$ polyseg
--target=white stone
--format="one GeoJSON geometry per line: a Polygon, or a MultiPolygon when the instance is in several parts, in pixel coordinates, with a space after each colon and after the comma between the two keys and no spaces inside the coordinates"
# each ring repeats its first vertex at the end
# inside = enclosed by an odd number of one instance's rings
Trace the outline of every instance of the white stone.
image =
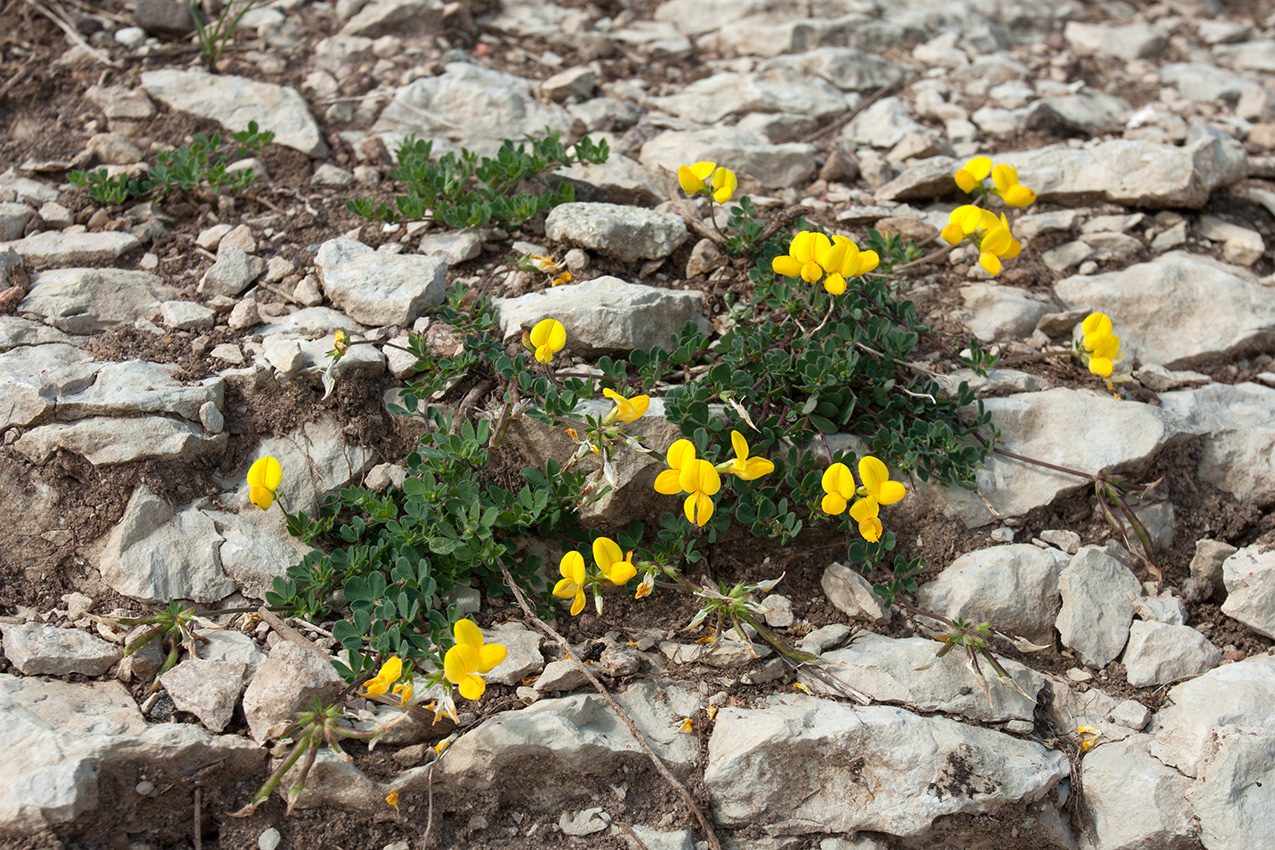
{"type": "Polygon", "coordinates": [[[1183,418],[1189,431],[1201,436],[1201,456],[1197,473],[1202,480],[1241,501],[1263,508],[1275,503],[1275,389],[1247,382],[1238,384],[1209,384],[1198,389],[1161,393],[1163,408],[1183,418]]]}
{"type": "Polygon", "coordinates": [[[821,580],[821,588],[833,606],[853,620],[861,620],[872,623],[884,623],[890,620],[890,611],[883,606],[881,598],[874,593],[871,584],[859,573],[847,566],[835,562],[825,570],[821,580]]]}
{"type": "Polygon", "coordinates": [[[1154,686],[1201,674],[1219,665],[1222,660],[1222,653],[1196,630],[1188,626],[1136,620],[1131,625],[1128,642],[1122,660],[1125,666],[1127,679],[1132,686],[1139,687],[1154,686]]]}
{"type": "Polygon", "coordinates": [[[882,706],[856,707],[803,696],[770,698],[764,707],[753,709],[726,707],[717,712],[704,777],[718,823],[727,826],[759,826],[779,834],[844,833],[867,830],[907,837],[924,835],[936,818],[953,814],[991,814],[1011,808],[1021,810],[1045,798],[1069,773],[1064,755],[990,730],[971,727],[944,718],[920,717],[898,708],[882,706]],[[808,769],[814,759],[821,769],[808,769]]]}
{"type": "Polygon", "coordinates": [[[1052,305],[1033,293],[1017,287],[989,284],[972,284],[961,287],[960,293],[964,304],[962,319],[975,337],[983,341],[997,341],[1002,342],[1029,337],[1040,318],[1053,309],[1052,305]]]}
{"type": "Polygon", "coordinates": [[[1051,644],[1054,636],[1054,622],[1060,609],[1059,576],[1066,559],[1030,544],[1010,544],[966,553],[955,560],[935,579],[919,588],[917,602],[921,607],[952,619],[960,618],[975,623],[990,621],[999,629],[1022,636],[1036,644],[1051,644]]]}
{"type": "Polygon", "coordinates": [[[121,647],[79,630],[59,628],[52,625],[32,623],[23,625],[0,625],[3,635],[4,655],[15,668],[24,675],[64,676],[74,674],[89,676],[102,676],[124,655],[121,647]]]}
{"type": "Polygon", "coordinates": [[[675,214],[613,204],[576,202],[559,205],[549,212],[545,225],[546,236],[553,240],[595,251],[626,263],[665,258],[684,243],[688,234],[684,218],[675,214]]]}
{"type": "Polygon", "coordinates": [[[1196,847],[1196,829],[1190,812],[1182,803],[1191,785],[1191,780],[1152,757],[1147,750],[1152,738],[1148,735],[1136,735],[1122,741],[1102,742],[1080,762],[1086,802],[1096,839],[1090,846],[1094,850],[1135,850],[1152,847],[1168,850],[1186,850],[1196,847]]]}
{"type": "Polygon", "coordinates": [[[666,174],[672,179],[680,165],[702,161],[727,162],[745,184],[751,179],[765,189],[781,189],[802,184],[814,174],[814,146],[806,143],[793,143],[774,144],[760,136],[729,127],[715,127],[710,129],[691,131],[667,131],[645,143],[640,154],[640,162],[652,175],[666,174]]]}
{"type": "Polygon", "coordinates": [[[409,326],[426,311],[439,305],[445,297],[447,264],[439,258],[414,255],[392,255],[379,252],[353,239],[339,238],[324,243],[316,256],[315,262],[324,291],[333,304],[358,322],[375,326],[409,326]]]}
{"type": "Polygon", "coordinates": [[[0,243],[0,252],[10,249],[14,251],[26,262],[61,268],[90,263],[111,263],[124,253],[140,246],[141,240],[129,233],[117,231],[71,233],[47,230],[35,233],[22,239],[0,243]]]}
{"type": "Polygon", "coordinates": [[[141,84],[148,94],[175,110],[218,122],[227,132],[238,132],[247,128],[250,121],[256,121],[260,129],[275,132],[275,142],[319,159],[329,153],[320,128],[311,114],[304,98],[294,89],[227,74],[212,74],[196,70],[162,69],[141,74],[141,84]]]}
{"type": "Polygon", "coordinates": [[[172,414],[191,422],[203,422],[202,408],[209,403],[220,409],[224,399],[224,380],[215,376],[187,383],[174,378],[177,366],[138,360],[101,363],[91,385],[73,392],[68,392],[57,402],[56,417],[63,420],[110,416],[115,417],[134,416],[140,414],[172,414]]]}
{"type": "Polygon", "coordinates": [[[91,334],[120,325],[131,325],[137,318],[148,318],[158,312],[160,303],[178,297],[178,290],[161,282],[160,278],[147,273],[107,268],[99,269],[74,269],[64,268],[39,273],[33,276],[28,295],[18,304],[18,312],[38,316],[63,331],[74,334],[91,334]]]}
{"type": "Polygon", "coordinates": [[[160,682],[172,698],[176,709],[194,714],[209,731],[219,734],[229,724],[243,688],[246,666],[241,662],[203,660],[191,658],[179,663],[160,677],[160,682]]]}
{"type": "Polygon", "coordinates": [[[296,711],[307,707],[317,699],[329,701],[335,698],[344,684],[329,659],[312,650],[287,641],[281,641],[272,648],[266,661],[251,680],[243,697],[243,709],[254,740],[261,743],[282,732],[293,720],[296,711]]]}
{"type": "Polygon", "coordinates": [[[505,340],[516,339],[544,318],[552,318],[564,324],[567,335],[567,350],[585,355],[622,352],[659,345],[670,349],[674,335],[688,322],[702,322],[702,294],[696,290],[673,290],[629,283],[613,276],[604,276],[582,283],[559,286],[515,298],[493,300],[505,340]]]}
{"type": "Polygon", "coordinates": [[[1220,356],[1225,357],[1275,341],[1275,293],[1257,283],[1245,270],[1198,255],[1174,252],[1118,271],[1095,275],[1076,275],[1055,283],[1054,292],[1067,308],[1100,310],[1111,317],[1121,340],[1126,359],[1135,356],[1144,363],[1155,363],[1171,369],[1188,367],[1220,356]]]}
{"type": "Polygon", "coordinates": [[[1223,243],[1223,258],[1228,262],[1247,267],[1255,264],[1266,252],[1265,243],[1258,231],[1228,222],[1213,216],[1206,215],[1200,218],[1196,226],[1196,233],[1202,237],[1211,241],[1223,243]]]}
{"type": "Polygon", "coordinates": [[[59,400],[90,385],[101,366],[88,352],[62,342],[41,345],[20,345],[0,354],[0,395],[6,399],[0,410],[0,429],[27,425],[55,411],[59,400]]]}
{"type": "Polygon", "coordinates": [[[506,659],[489,673],[484,675],[484,679],[488,682],[513,686],[521,683],[524,678],[539,674],[545,669],[545,662],[540,650],[541,634],[518,623],[501,623],[484,632],[484,641],[498,643],[506,647],[507,653],[506,659]]]}
{"type": "Polygon", "coordinates": [[[1248,626],[1266,637],[1275,637],[1275,551],[1261,545],[1252,545],[1236,551],[1223,562],[1223,577],[1228,597],[1222,606],[1222,613],[1248,626]]]}
{"type": "Polygon", "coordinates": [[[179,330],[189,330],[213,327],[216,314],[214,310],[203,305],[189,301],[167,301],[161,303],[161,317],[166,326],[179,330]]]}
{"type": "Polygon", "coordinates": [[[1063,644],[1074,650],[1085,663],[1098,668],[1104,667],[1118,656],[1128,640],[1135,602],[1140,597],[1141,587],[1136,577],[1126,566],[1098,546],[1085,546],[1059,574],[1059,589],[1062,601],[1056,624],[1063,644]]]}
{"type": "Polygon", "coordinates": [[[34,463],[43,464],[59,449],[81,455],[96,467],[130,463],[148,459],[189,461],[205,455],[220,455],[228,442],[225,434],[209,436],[199,427],[184,421],[161,416],[148,416],[141,418],[118,419],[107,417],[92,417],[68,423],[53,423],[32,428],[22,435],[12,448],[34,463]]]}

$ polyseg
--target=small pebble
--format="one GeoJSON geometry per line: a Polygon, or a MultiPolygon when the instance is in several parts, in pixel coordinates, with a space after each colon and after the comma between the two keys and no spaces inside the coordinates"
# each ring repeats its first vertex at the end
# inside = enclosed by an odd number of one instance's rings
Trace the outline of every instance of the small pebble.
{"type": "Polygon", "coordinates": [[[278,829],[270,827],[259,836],[257,844],[258,850],[277,850],[282,841],[282,836],[278,829]]]}
{"type": "Polygon", "coordinates": [[[155,790],[155,786],[152,782],[145,780],[141,780],[135,787],[135,792],[140,796],[149,796],[153,794],[155,790]]]}

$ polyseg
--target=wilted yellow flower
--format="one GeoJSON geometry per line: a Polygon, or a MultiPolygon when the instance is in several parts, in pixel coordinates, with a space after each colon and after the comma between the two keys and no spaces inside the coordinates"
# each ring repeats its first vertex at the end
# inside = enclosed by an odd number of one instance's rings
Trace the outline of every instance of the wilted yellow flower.
{"type": "Polygon", "coordinates": [[[684,733],[690,733],[693,731],[694,721],[692,717],[685,717],[679,728],[679,732],[684,733]]]}
{"type": "Polygon", "coordinates": [[[397,810],[399,797],[398,793],[396,789],[391,789],[391,790],[385,799],[386,803],[397,810]]]}
{"type": "Polygon", "coordinates": [[[504,661],[507,656],[507,648],[498,644],[485,644],[481,631],[475,623],[467,618],[456,622],[453,631],[457,643],[444,654],[444,675],[449,682],[458,685],[462,696],[471,700],[478,700],[485,691],[485,682],[478,674],[487,673],[504,661]]]}
{"type": "Polygon", "coordinates": [[[402,670],[402,663],[400,658],[392,655],[381,667],[375,677],[367,681],[362,688],[365,696],[379,696],[388,692],[393,684],[400,678],[402,670]]]}
{"type": "Polygon", "coordinates": [[[823,286],[830,294],[839,295],[844,293],[846,286],[846,279],[860,276],[874,270],[879,263],[879,256],[874,250],[860,251],[853,241],[844,236],[833,235],[829,246],[821,249],[817,256],[817,261],[828,274],[823,286]]]}
{"type": "Polygon", "coordinates": [[[555,277],[551,285],[553,287],[560,286],[570,282],[573,278],[572,272],[564,271],[555,277]]]}
{"type": "Polygon", "coordinates": [[[598,537],[593,544],[593,555],[595,562],[603,574],[611,584],[621,586],[625,584],[636,575],[637,570],[632,561],[633,551],[628,552],[626,556],[616,542],[606,537],[598,537]]]}
{"type": "Polygon", "coordinates": [[[603,388],[603,395],[615,402],[616,406],[607,417],[608,422],[617,419],[627,424],[632,423],[645,414],[649,406],[650,400],[649,395],[639,395],[630,399],[609,388],[603,388]]]}
{"type": "Polygon", "coordinates": [[[348,338],[346,334],[343,330],[339,329],[334,332],[334,340],[333,347],[338,355],[345,355],[348,349],[348,338]]]}
{"type": "Polygon", "coordinates": [[[406,681],[394,685],[392,692],[399,696],[401,705],[407,705],[410,701],[413,695],[414,689],[412,681],[406,681]]]}
{"type": "Polygon", "coordinates": [[[649,595],[653,591],[655,580],[653,573],[648,573],[639,584],[634,595],[635,600],[643,598],[649,595]]]}
{"type": "Polygon", "coordinates": [[[992,172],[992,160],[984,155],[972,159],[954,174],[955,181],[960,189],[967,193],[971,192],[992,172]]]}
{"type": "Polygon", "coordinates": [[[566,332],[564,326],[555,319],[545,319],[535,325],[530,333],[529,340],[536,359],[543,364],[549,364],[556,353],[564,348],[566,341],[566,332]]]}
{"type": "Polygon", "coordinates": [[[999,164],[992,169],[991,174],[996,188],[994,194],[998,194],[1009,207],[1021,207],[1028,206],[1036,200],[1036,193],[1032,190],[1019,184],[1017,172],[1013,166],[1005,164],[999,164]]]}
{"type": "Polygon", "coordinates": [[[247,483],[250,487],[250,501],[263,510],[267,510],[273,503],[276,497],[276,492],[282,482],[282,470],[280,462],[272,456],[265,456],[255,461],[251,466],[247,475],[247,483]]]}
{"type": "Polygon", "coordinates": [[[719,708],[715,706],[708,706],[705,710],[706,715],[709,720],[714,720],[719,708]]]}
{"type": "Polygon", "coordinates": [[[1102,733],[1098,730],[1088,726],[1082,726],[1077,728],[1077,733],[1080,737],[1080,744],[1082,752],[1086,752],[1094,747],[1102,733]]]}
{"type": "Polygon", "coordinates": [[[774,464],[767,459],[749,456],[749,447],[743,435],[733,429],[731,435],[732,443],[736,456],[733,460],[727,461],[716,467],[717,472],[734,475],[743,480],[751,481],[774,471],[774,464]]]}
{"type": "Polygon", "coordinates": [[[772,262],[773,271],[785,277],[795,278],[799,277],[809,283],[818,282],[823,275],[824,271],[818,260],[819,255],[828,251],[831,247],[831,241],[825,234],[808,231],[801,231],[793,237],[788,255],[778,256],[772,262]]]}
{"type": "Polygon", "coordinates": [[[560,573],[562,577],[555,585],[552,594],[559,598],[573,600],[570,613],[573,617],[583,610],[586,601],[584,591],[586,572],[583,556],[578,551],[570,551],[564,554],[560,562],[560,573]]]}
{"type": "Polygon", "coordinates": [[[532,254],[526,258],[525,264],[535,270],[547,274],[557,274],[561,269],[561,264],[549,256],[532,254]]]}

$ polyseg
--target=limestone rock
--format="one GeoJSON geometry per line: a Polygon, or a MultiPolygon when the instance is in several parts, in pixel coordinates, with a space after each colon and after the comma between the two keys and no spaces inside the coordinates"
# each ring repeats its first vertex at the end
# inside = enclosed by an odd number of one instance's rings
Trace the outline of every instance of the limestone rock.
{"type": "Polygon", "coordinates": [[[219,734],[228,725],[244,686],[245,664],[238,662],[185,659],[160,677],[160,682],[172,698],[176,709],[194,714],[209,731],[219,734]]]}
{"type": "Polygon", "coordinates": [[[722,72],[693,82],[671,95],[651,99],[654,106],[668,113],[707,124],[718,123],[729,117],[757,113],[782,113],[809,116],[817,119],[831,117],[844,111],[847,105],[846,98],[836,87],[820,78],[807,76],[799,71],[781,65],[759,72],[744,73],[722,72]]]}
{"type": "MultiPolygon", "coordinates": [[[[445,65],[443,73],[437,76],[417,79],[398,89],[372,128],[373,134],[387,134],[396,139],[412,134],[424,139],[447,139],[447,149],[462,147],[493,157],[504,139],[519,139],[527,135],[542,136],[546,131],[564,133],[571,128],[571,117],[560,105],[540,103],[534,98],[532,81],[467,62],[452,62],[445,65]]],[[[437,144],[434,152],[442,152],[437,144]]]]}
{"type": "Polygon", "coordinates": [[[585,355],[622,352],[659,345],[668,349],[675,334],[688,322],[701,322],[701,293],[694,290],[673,290],[628,283],[613,276],[604,276],[583,283],[560,286],[514,298],[493,300],[505,340],[515,339],[544,318],[554,318],[564,325],[567,335],[567,350],[585,355]]]}
{"type": "Polygon", "coordinates": [[[7,399],[0,411],[0,429],[16,426],[24,426],[36,421],[55,409],[59,399],[89,386],[102,365],[85,351],[67,344],[54,343],[41,345],[20,345],[0,354],[0,396],[7,399]]]}
{"type": "Polygon", "coordinates": [[[58,401],[56,412],[59,419],[68,420],[101,416],[121,417],[157,413],[175,415],[192,422],[200,422],[203,405],[211,403],[219,410],[224,400],[224,380],[216,375],[187,385],[173,377],[176,366],[137,360],[126,361],[100,364],[92,384],[74,392],[69,392],[58,401]]]}
{"type": "Polygon", "coordinates": [[[1131,625],[1128,642],[1122,659],[1129,683],[1137,687],[1154,686],[1201,674],[1219,665],[1222,660],[1222,653],[1201,634],[1189,626],[1135,620],[1131,625]]]}
{"type": "Polygon", "coordinates": [[[1268,637],[1275,637],[1275,551],[1256,544],[1237,551],[1223,562],[1223,577],[1228,597],[1222,606],[1222,613],[1250,627],[1259,633],[1268,637]]]}
{"type": "Polygon", "coordinates": [[[227,132],[239,132],[248,127],[250,121],[256,121],[261,129],[274,131],[276,143],[317,158],[327,156],[328,148],[304,98],[295,89],[228,74],[211,74],[197,70],[163,69],[142,73],[141,83],[146,92],[172,109],[219,123],[227,132]]]}
{"type": "Polygon", "coordinates": [[[1201,768],[1201,783],[1186,794],[1199,821],[1201,842],[1208,848],[1266,847],[1275,843],[1275,830],[1268,815],[1275,800],[1275,729],[1242,729],[1229,726],[1214,731],[1213,749],[1201,768]]]}
{"type": "Polygon", "coordinates": [[[591,250],[627,263],[665,258],[681,245],[688,236],[685,220],[678,215],[622,205],[595,203],[568,203],[557,206],[549,212],[545,225],[546,235],[551,239],[591,250]]]}
{"type": "Polygon", "coordinates": [[[59,449],[83,456],[95,466],[108,466],[150,459],[189,461],[201,456],[218,455],[225,449],[228,439],[225,433],[207,437],[203,427],[163,416],[147,416],[142,418],[117,419],[109,417],[91,417],[68,423],[55,423],[38,426],[27,431],[13,446],[15,450],[33,462],[43,464],[59,449]]]}
{"type": "Polygon", "coordinates": [[[369,37],[374,38],[387,35],[403,37],[435,34],[441,31],[445,6],[441,0],[376,0],[364,6],[341,30],[342,35],[369,37]]]}
{"type": "Polygon", "coordinates": [[[266,661],[252,679],[243,697],[243,709],[254,740],[261,743],[278,734],[292,721],[295,712],[310,705],[316,699],[327,701],[334,699],[344,683],[328,659],[309,649],[287,641],[281,641],[272,648],[266,661]]]}
{"type": "Polygon", "coordinates": [[[222,571],[216,551],[222,540],[210,518],[192,505],[176,512],[168,502],[140,485],[132,495],[119,522],[98,544],[96,560],[104,581],[119,593],[134,598],[157,602],[180,598],[209,603],[219,601],[235,591],[235,585],[222,571]]]}
{"type": "Polygon", "coordinates": [[[883,607],[881,598],[875,594],[870,583],[860,574],[846,565],[834,563],[825,570],[821,580],[821,588],[833,606],[853,620],[861,620],[871,623],[881,623],[888,622],[890,618],[890,610],[883,607]]]}
{"type": "Polygon", "coordinates": [[[210,296],[234,297],[239,295],[266,271],[266,261],[250,255],[241,249],[231,246],[222,246],[219,250],[216,262],[210,267],[201,280],[198,289],[200,293],[210,296]]]}
{"type": "Polygon", "coordinates": [[[972,284],[960,288],[964,305],[963,320],[974,336],[983,341],[995,341],[1002,342],[1029,337],[1040,319],[1053,309],[1052,304],[1023,289],[1010,286],[987,284],[972,284]]]}
{"type": "Polygon", "coordinates": [[[989,730],[971,727],[943,718],[921,717],[899,708],[880,706],[856,707],[803,696],[786,696],[769,699],[763,709],[723,708],[717,713],[703,778],[719,823],[728,826],[758,825],[780,834],[845,833],[867,830],[908,837],[923,836],[937,817],[953,814],[990,814],[1007,807],[1027,807],[1046,798],[1068,772],[1063,754],[989,730]],[[808,770],[811,763],[819,763],[821,770],[808,770]]]}
{"type": "Polygon", "coordinates": [[[1063,603],[1056,622],[1062,643],[1076,652],[1086,664],[1101,668],[1118,656],[1128,640],[1135,602],[1140,596],[1141,586],[1130,569],[1098,546],[1084,546],[1061,572],[1058,583],[1063,603]]]}
{"type": "Polygon", "coordinates": [[[498,643],[506,647],[507,653],[506,659],[489,673],[484,675],[484,679],[488,682],[513,686],[521,683],[524,678],[539,674],[545,669],[545,661],[540,650],[541,634],[518,623],[502,623],[484,632],[485,642],[498,643]]]}
{"type": "Polygon", "coordinates": [[[35,315],[65,332],[75,334],[91,334],[123,324],[132,324],[137,318],[149,318],[159,311],[160,302],[178,298],[178,291],[162,282],[158,277],[142,272],[107,268],[97,269],[73,269],[65,268],[35,274],[29,293],[18,305],[18,311],[35,315]]]}
{"type": "Polygon", "coordinates": [[[1063,563],[1056,554],[1029,544],[1010,544],[967,553],[954,560],[937,578],[919,588],[917,600],[921,607],[952,619],[960,618],[974,623],[990,621],[999,629],[1024,637],[1036,644],[1051,645],[1054,638],[1054,623],[1060,609],[1059,578],[1063,563]]]}
{"type": "Polygon", "coordinates": [[[77,629],[65,629],[41,623],[2,625],[5,658],[20,672],[29,676],[45,675],[56,676],[79,674],[90,676],[102,676],[124,655],[121,647],[77,629]]]}
{"type": "Polygon", "coordinates": [[[1133,850],[1152,846],[1169,850],[1190,850],[1198,847],[1197,832],[1190,813],[1182,804],[1191,783],[1190,779],[1155,759],[1148,751],[1152,736],[1136,735],[1121,741],[1100,744],[1081,761],[1081,772],[1096,839],[1092,850],[1133,850]]]}
{"type": "Polygon", "coordinates": [[[445,296],[447,264],[439,257],[380,253],[354,239],[340,238],[323,243],[315,259],[324,292],[334,305],[357,321],[370,326],[409,326],[426,311],[441,304],[445,296]]]}
{"type": "Polygon", "coordinates": [[[118,231],[71,233],[47,230],[13,241],[0,243],[0,252],[11,248],[27,263],[50,267],[62,268],[89,263],[108,263],[142,244],[138,238],[128,233],[118,231]]]}
{"type": "Polygon", "coordinates": [[[729,164],[743,182],[754,181],[765,189],[780,189],[800,184],[814,173],[814,145],[796,142],[777,144],[757,135],[729,127],[717,127],[709,129],[692,131],[667,131],[645,143],[640,154],[640,162],[649,172],[675,175],[680,165],[704,160],[729,164]]]}
{"type": "Polygon", "coordinates": [[[1161,399],[1164,409],[1184,418],[1188,431],[1201,435],[1201,457],[1197,473],[1202,480],[1243,502],[1262,508],[1275,504],[1275,404],[1275,390],[1255,383],[1246,382],[1238,384],[1209,384],[1198,389],[1162,393],[1161,399]]]}

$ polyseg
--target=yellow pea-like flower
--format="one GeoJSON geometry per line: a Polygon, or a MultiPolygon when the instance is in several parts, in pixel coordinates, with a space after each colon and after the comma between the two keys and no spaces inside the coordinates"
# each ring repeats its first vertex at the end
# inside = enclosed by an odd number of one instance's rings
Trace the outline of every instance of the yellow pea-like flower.
{"type": "Polygon", "coordinates": [[[446,652],[444,659],[444,675],[449,682],[459,686],[460,693],[465,699],[478,700],[485,691],[485,683],[479,674],[488,673],[507,658],[507,649],[499,644],[485,644],[481,631],[471,619],[458,620],[453,629],[456,644],[446,652]]]}
{"type": "Polygon", "coordinates": [[[874,270],[879,263],[879,255],[873,250],[860,251],[853,241],[844,236],[833,235],[829,245],[820,251],[817,257],[818,264],[829,273],[824,282],[824,287],[830,294],[839,295],[844,293],[846,286],[846,279],[860,276],[874,270]]]}
{"type": "Polygon", "coordinates": [[[831,247],[831,241],[825,234],[809,231],[799,231],[790,244],[789,254],[777,257],[772,262],[772,270],[785,277],[800,278],[809,283],[818,282],[823,276],[824,270],[817,257],[831,247]]]}
{"type": "Polygon", "coordinates": [[[556,353],[562,350],[566,343],[566,334],[565,327],[555,319],[545,319],[535,325],[530,333],[529,338],[536,360],[544,364],[550,363],[556,353]]]}
{"type": "Polygon", "coordinates": [[[726,462],[717,468],[719,472],[734,475],[742,480],[754,480],[774,471],[774,464],[767,459],[756,457],[750,457],[750,450],[745,438],[737,430],[732,430],[731,434],[732,444],[736,455],[735,459],[726,462]]]}
{"type": "Polygon", "coordinates": [[[717,167],[716,163],[704,161],[689,166],[685,165],[680,166],[678,170],[679,183],[683,191],[690,195],[704,193],[707,188],[705,181],[709,179],[717,167]]]}
{"type": "Polygon", "coordinates": [[[1005,164],[999,164],[992,169],[991,174],[996,188],[996,192],[1009,207],[1021,207],[1028,206],[1036,200],[1036,193],[1032,190],[1019,184],[1017,171],[1013,166],[1005,164]]]}
{"type": "Polygon", "coordinates": [[[718,204],[724,204],[731,200],[738,186],[738,181],[734,172],[724,167],[719,167],[713,173],[711,179],[712,186],[711,195],[718,204]]]}
{"type": "Polygon", "coordinates": [[[273,503],[276,497],[276,492],[282,482],[282,470],[280,462],[276,458],[269,456],[265,456],[255,461],[248,470],[247,481],[250,488],[250,501],[263,510],[267,510],[273,503]]]}
{"type": "Polygon", "coordinates": [[[637,570],[632,562],[633,552],[631,551],[625,555],[618,544],[609,538],[599,537],[593,542],[593,554],[595,562],[603,574],[612,585],[621,586],[625,584],[636,575],[637,570]]]}
{"type": "Polygon", "coordinates": [[[615,402],[616,406],[607,417],[610,420],[617,419],[629,425],[645,414],[649,406],[650,400],[649,395],[639,395],[630,399],[609,388],[603,388],[603,395],[615,402]]]}
{"type": "Polygon", "coordinates": [[[570,551],[564,554],[560,562],[560,573],[562,577],[555,585],[552,594],[559,598],[573,600],[570,612],[572,616],[578,615],[585,606],[586,600],[584,591],[586,572],[583,556],[578,551],[570,551]]]}
{"type": "Polygon", "coordinates": [[[954,174],[954,178],[959,188],[966,193],[972,192],[992,171],[992,160],[984,155],[972,159],[954,174]]]}
{"type": "Polygon", "coordinates": [[[379,696],[388,692],[393,684],[400,678],[402,670],[402,663],[400,658],[392,655],[381,667],[375,677],[367,681],[363,687],[363,694],[369,696],[379,696]]]}

